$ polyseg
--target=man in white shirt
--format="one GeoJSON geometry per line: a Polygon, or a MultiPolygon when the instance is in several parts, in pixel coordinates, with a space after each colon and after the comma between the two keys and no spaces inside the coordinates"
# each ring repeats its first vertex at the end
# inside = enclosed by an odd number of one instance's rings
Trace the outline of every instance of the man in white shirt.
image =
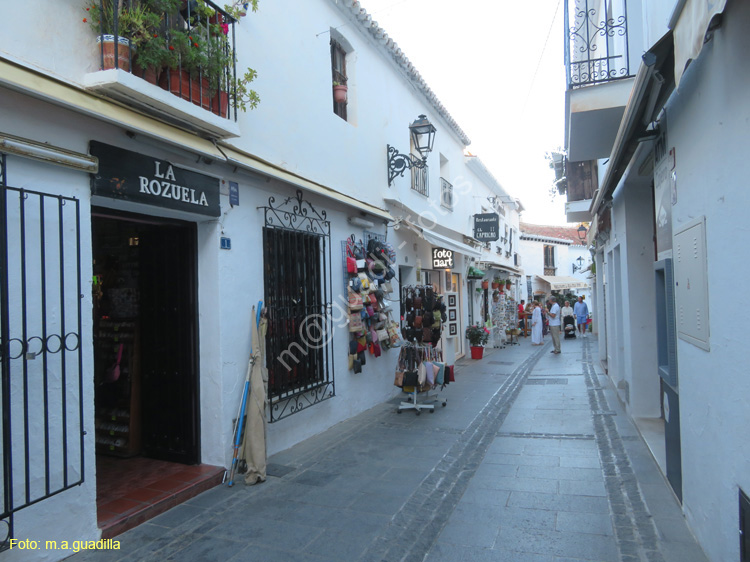
{"type": "Polygon", "coordinates": [[[549,310],[548,314],[549,318],[549,327],[553,342],[554,348],[550,353],[557,354],[561,354],[560,343],[561,310],[554,296],[549,296],[548,303],[549,310]]]}

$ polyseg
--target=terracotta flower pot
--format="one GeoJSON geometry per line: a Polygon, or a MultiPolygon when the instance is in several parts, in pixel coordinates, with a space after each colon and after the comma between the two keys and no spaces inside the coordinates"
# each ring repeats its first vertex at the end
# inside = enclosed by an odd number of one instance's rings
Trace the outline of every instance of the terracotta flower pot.
{"type": "Polygon", "coordinates": [[[334,101],[337,103],[347,103],[347,95],[348,87],[345,85],[334,85],[333,88],[334,101]]]}
{"type": "Polygon", "coordinates": [[[130,54],[131,48],[129,39],[118,36],[117,47],[117,66],[115,66],[115,35],[99,35],[97,38],[97,52],[101,65],[101,70],[118,68],[130,73],[130,54]]]}
{"type": "Polygon", "coordinates": [[[489,287],[489,282],[487,281],[482,281],[482,288],[484,289],[488,289],[489,287]]]}
{"type": "Polygon", "coordinates": [[[153,68],[155,67],[144,68],[134,62],[133,67],[133,74],[138,77],[143,79],[152,84],[158,85],[159,81],[159,77],[162,71],[162,68],[153,68]]]}
{"type": "Polygon", "coordinates": [[[170,69],[162,73],[159,84],[162,88],[205,109],[210,109],[211,105],[211,99],[209,91],[209,84],[207,79],[192,78],[189,73],[183,70],[170,69]]]}
{"type": "Polygon", "coordinates": [[[500,283],[493,282],[491,285],[492,287],[492,289],[499,289],[500,287],[500,283]]]}
{"type": "Polygon", "coordinates": [[[484,347],[478,346],[470,346],[471,354],[471,358],[475,360],[479,360],[483,358],[483,353],[484,347]]]}

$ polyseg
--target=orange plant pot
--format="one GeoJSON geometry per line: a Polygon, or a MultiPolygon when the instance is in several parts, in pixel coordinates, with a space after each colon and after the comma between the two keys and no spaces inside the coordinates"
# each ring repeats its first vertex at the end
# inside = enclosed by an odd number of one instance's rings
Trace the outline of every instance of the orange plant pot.
{"type": "Polygon", "coordinates": [[[478,346],[479,347],[471,346],[470,345],[471,354],[471,358],[474,360],[479,360],[483,358],[483,355],[484,347],[478,346]]]}

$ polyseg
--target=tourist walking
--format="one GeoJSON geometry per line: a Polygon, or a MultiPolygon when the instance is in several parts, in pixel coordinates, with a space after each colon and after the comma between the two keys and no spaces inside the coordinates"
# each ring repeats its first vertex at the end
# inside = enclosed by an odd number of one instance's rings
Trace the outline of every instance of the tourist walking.
{"type": "Polygon", "coordinates": [[[548,300],[549,310],[548,314],[549,318],[549,327],[553,342],[554,348],[551,353],[556,354],[561,354],[560,341],[561,311],[559,304],[557,304],[555,296],[550,296],[548,300]]]}
{"type": "Polygon", "coordinates": [[[588,317],[589,313],[587,305],[584,301],[583,296],[579,296],[577,301],[574,306],[574,313],[576,317],[578,331],[581,333],[582,337],[586,337],[586,330],[588,321],[588,317]]]}
{"type": "Polygon", "coordinates": [[[534,301],[533,306],[533,312],[530,320],[531,324],[531,335],[532,345],[543,345],[542,318],[541,306],[538,302],[534,301]]]}

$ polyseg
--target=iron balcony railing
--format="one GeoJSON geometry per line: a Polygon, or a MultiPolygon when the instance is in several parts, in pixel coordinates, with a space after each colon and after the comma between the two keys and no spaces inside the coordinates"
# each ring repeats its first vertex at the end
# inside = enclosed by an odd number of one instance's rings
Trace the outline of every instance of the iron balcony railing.
{"type": "Polygon", "coordinates": [[[452,210],[453,208],[453,188],[452,184],[445,179],[441,177],[441,205],[446,208],[452,210]]]}
{"type": "Polygon", "coordinates": [[[428,167],[425,165],[420,167],[414,165],[411,169],[411,185],[412,189],[425,196],[429,196],[428,173],[428,167]]]}
{"type": "Polygon", "coordinates": [[[565,62],[567,71],[568,89],[575,89],[580,87],[632,77],[629,58],[627,15],[627,0],[616,0],[609,2],[598,0],[565,0],[565,62]],[[568,10],[571,3],[573,10],[568,10]]]}
{"type": "Polygon", "coordinates": [[[92,0],[86,19],[97,33],[100,69],[120,69],[131,73],[222,117],[237,120],[235,36],[234,19],[210,0],[168,0],[158,3],[141,0],[92,0]],[[157,11],[154,5],[174,7],[169,12],[157,11]]]}

